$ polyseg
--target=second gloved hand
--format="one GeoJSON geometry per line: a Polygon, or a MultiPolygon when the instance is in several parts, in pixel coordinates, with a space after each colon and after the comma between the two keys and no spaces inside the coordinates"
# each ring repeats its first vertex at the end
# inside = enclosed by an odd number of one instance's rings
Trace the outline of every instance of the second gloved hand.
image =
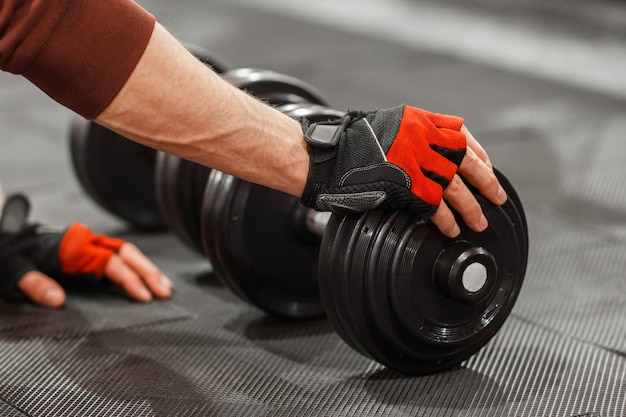
{"type": "Polygon", "coordinates": [[[443,192],[455,175],[466,151],[466,135],[460,131],[463,124],[463,118],[435,113],[404,105],[395,108],[366,112],[351,112],[341,119],[319,123],[309,123],[303,119],[303,126],[310,155],[310,164],[308,180],[301,200],[304,205],[322,211],[330,211],[341,214],[360,212],[376,208],[399,209],[410,209],[418,212],[425,220],[434,214],[442,200],[443,192]]]}
{"type": "Polygon", "coordinates": [[[89,227],[80,223],[72,223],[67,229],[27,222],[30,206],[27,197],[19,195],[9,197],[0,217],[0,296],[13,299],[20,298],[22,293],[29,299],[39,304],[51,307],[58,307],[65,302],[65,294],[59,283],[72,281],[89,282],[94,277],[98,279],[105,277],[110,281],[118,285],[132,298],[138,301],[150,301],[153,297],[166,298],[171,295],[171,283],[149,259],[134,245],[121,239],[110,237],[106,235],[93,233],[89,227]],[[56,295],[50,299],[47,294],[51,289],[56,295]]]}

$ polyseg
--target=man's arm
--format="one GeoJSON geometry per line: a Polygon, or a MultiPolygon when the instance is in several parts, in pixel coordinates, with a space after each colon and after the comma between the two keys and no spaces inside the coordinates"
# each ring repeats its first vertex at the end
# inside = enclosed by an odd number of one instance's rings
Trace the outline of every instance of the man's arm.
{"type": "Polygon", "coordinates": [[[299,196],[304,188],[308,170],[308,156],[300,123],[228,83],[188,52],[165,28],[157,24],[143,57],[118,95],[95,121],[129,138],[141,143],[228,173],[243,179],[299,196]]]}
{"type": "MultiPolygon", "coordinates": [[[[141,60],[120,93],[96,119],[99,123],[138,142],[228,173],[243,179],[301,197],[306,182],[309,168],[309,157],[301,125],[278,111],[229,84],[187,52],[167,30],[157,23],[151,39],[141,60]]],[[[486,197],[496,204],[502,204],[506,199],[493,172],[487,154],[464,127],[468,145],[466,155],[459,169],[486,197]]],[[[460,212],[468,226],[479,231],[487,227],[487,223],[476,200],[457,175],[443,195],[452,206],[460,212]]],[[[446,235],[455,236],[460,230],[447,204],[443,200],[432,220],[446,235]]]]}
{"type": "MultiPolygon", "coordinates": [[[[112,0],[105,2],[78,0],[6,0],[0,4],[0,68],[23,75],[58,102],[84,116],[138,142],[234,175],[243,179],[298,196],[302,194],[309,171],[309,157],[300,124],[227,83],[195,58],[148,13],[131,0],[112,0]]],[[[495,204],[505,202],[484,150],[467,134],[467,153],[458,171],[495,204]]],[[[483,230],[486,223],[476,200],[456,175],[442,195],[463,217],[468,226],[476,230],[483,230]]],[[[446,235],[455,236],[459,227],[443,200],[432,219],[446,235]]]]}

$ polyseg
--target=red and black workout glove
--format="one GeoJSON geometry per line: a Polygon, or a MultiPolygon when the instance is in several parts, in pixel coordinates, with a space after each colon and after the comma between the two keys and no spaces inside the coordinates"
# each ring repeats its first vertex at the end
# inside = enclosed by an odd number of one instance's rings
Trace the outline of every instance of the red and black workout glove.
{"type": "Polygon", "coordinates": [[[17,195],[9,198],[6,203],[0,221],[0,296],[14,299],[21,297],[17,285],[20,279],[29,271],[39,271],[57,280],[62,280],[79,276],[103,277],[108,260],[125,244],[124,240],[94,233],[84,224],[74,223],[64,230],[55,227],[26,223],[29,205],[25,197],[17,195]]]}
{"type": "Polygon", "coordinates": [[[326,122],[312,123],[302,119],[304,132],[310,155],[310,165],[307,183],[301,199],[302,204],[320,211],[329,211],[341,214],[360,212],[376,208],[385,209],[410,209],[416,211],[424,218],[429,218],[434,214],[442,199],[443,191],[454,177],[466,152],[466,137],[460,130],[464,122],[460,117],[439,114],[404,105],[395,108],[366,112],[349,112],[343,118],[326,122]]]}

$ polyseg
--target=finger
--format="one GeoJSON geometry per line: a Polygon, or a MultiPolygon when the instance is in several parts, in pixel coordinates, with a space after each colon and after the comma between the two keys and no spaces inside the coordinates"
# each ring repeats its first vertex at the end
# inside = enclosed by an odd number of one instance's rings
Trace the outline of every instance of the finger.
{"type": "Polygon", "coordinates": [[[453,238],[459,235],[460,229],[453,214],[445,202],[442,200],[437,210],[430,220],[434,223],[443,234],[448,237],[453,238]]]}
{"type": "Polygon", "coordinates": [[[493,166],[487,153],[482,146],[474,137],[467,127],[464,124],[461,128],[461,132],[465,134],[466,138],[467,147],[471,149],[478,158],[483,161],[486,166],[493,170],[493,166]]]}
{"type": "Polygon", "coordinates": [[[111,256],[105,268],[105,274],[109,280],[118,285],[132,298],[138,301],[147,302],[152,300],[152,294],[148,289],[138,274],[125,263],[118,254],[111,256]]]}
{"type": "Polygon", "coordinates": [[[446,202],[460,214],[463,219],[464,223],[474,231],[480,232],[486,229],[488,225],[487,220],[484,215],[480,205],[473,194],[457,174],[448,186],[444,191],[443,195],[446,202]]]}
{"type": "Polygon", "coordinates": [[[488,166],[484,162],[474,151],[473,149],[468,147],[464,158],[459,166],[458,173],[471,184],[484,196],[493,203],[497,205],[503,204],[507,198],[506,193],[500,184],[493,170],[488,166]]]}
{"type": "Polygon", "coordinates": [[[54,280],[48,276],[38,271],[30,271],[20,278],[18,282],[18,287],[23,294],[30,300],[37,304],[51,308],[59,308],[65,303],[66,295],[62,287],[54,280]]]}
{"type": "Polygon", "coordinates": [[[172,282],[166,277],[162,273],[158,267],[152,262],[133,244],[126,242],[120,249],[118,254],[127,265],[136,272],[151,292],[156,296],[160,298],[167,298],[171,296],[172,290],[172,282]]]}

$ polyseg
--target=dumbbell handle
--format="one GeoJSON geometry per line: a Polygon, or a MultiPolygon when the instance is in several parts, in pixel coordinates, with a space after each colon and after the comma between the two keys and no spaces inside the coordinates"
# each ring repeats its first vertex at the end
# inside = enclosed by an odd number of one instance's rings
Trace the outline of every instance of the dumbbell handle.
{"type": "Polygon", "coordinates": [[[292,225],[296,233],[307,240],[319,241],[320,243],[324,234],[326,227],[331,216],[331,212],[321,212],[304,206],[298,203],[294,208],[292,215],[292,225]]]}
{"type": "Polygon", "coordinates": [[[323,236],[325,230],[331,215],[331,212],[322,212],[311,209],[307,209],[304,220],[306,229],[311,233],[316,236],[320,238],[323,236]]]}

